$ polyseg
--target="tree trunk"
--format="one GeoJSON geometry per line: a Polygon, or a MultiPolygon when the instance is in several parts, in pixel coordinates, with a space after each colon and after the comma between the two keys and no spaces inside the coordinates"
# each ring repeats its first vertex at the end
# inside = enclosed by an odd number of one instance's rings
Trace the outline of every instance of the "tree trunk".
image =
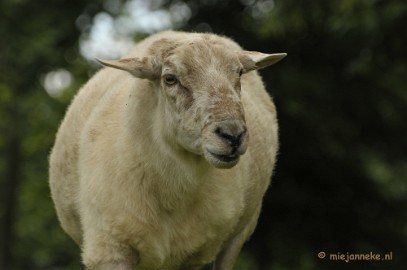
{"type": "Polygon", "coordinates": [[[12,259],[13,255],[14,227],[16,215],[15,215],[17,207],[18,195],[17,191],[20,183],[22,162],[21,145],[21,136],[19,126],[18,111],[14,109],[11,113],[9,130],[7,131],[5,158],[5,179],[3,179],[1,195],[1,210],[2,216],[0,216],[0,269],[11,269],[12,259]]]}

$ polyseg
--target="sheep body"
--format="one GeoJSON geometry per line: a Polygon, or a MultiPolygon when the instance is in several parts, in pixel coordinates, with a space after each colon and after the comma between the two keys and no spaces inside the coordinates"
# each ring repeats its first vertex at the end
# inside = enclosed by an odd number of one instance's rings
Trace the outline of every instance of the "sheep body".
{"type": "MultiPolygon", "coordinates": [[[[182,146],[185,140],[174,128],[185,120],[169,116],[171,108],[178,105],[179,101],[171,103],[171,91],[175,91],[173,86],[167,86],[168,91],[163,94],[162,83],[157,83],[157,78],[144,70],[131,72],[134,76],[120,70],[108,68],[102,69],[79,91],[69,108],[57,134],[56,141],[50,157],[50,187],[59,219],[63,228],[82,248],[83,261],[88,269],[131,269],[135,265],[140,269],[199,269],[215,260],[215,269],[232,269],[235,260],[243,244],[254,230],[260,211],[262,199],[271,178],[278,144],[276,112],[272,101],[265,91],[261,80],[252,66],[241,78],[240,101],[244,109],[245,124],[250,135],[247,149],[238,162],[227,169],[217,168],[199,153],[194,153],[197,142],[189,143],[191,149],[182,146]]],[[[211,34],[195,34],[169,31],[154,35],[139,43],[127,57],[142,59],[154,51],[166,52],[178,45],[166,46],[185,42],[198,43],[203,40],[211,46],[211,42],[221,47],[221,52],[227,50],[241,52],[241,48],[231,40],[211,34]]],[[[207,102],[201,96],[194,94],[194,102],[207,102]]],[[[195,123],[201,121],[205,115],[195,115],[195,123]]],[[[199,110],[192,106],[197,114],[206,107],[204,103],[199,110]]],[[[150,71],[155,69],[155,62],[150,62],[150,71]]]]}

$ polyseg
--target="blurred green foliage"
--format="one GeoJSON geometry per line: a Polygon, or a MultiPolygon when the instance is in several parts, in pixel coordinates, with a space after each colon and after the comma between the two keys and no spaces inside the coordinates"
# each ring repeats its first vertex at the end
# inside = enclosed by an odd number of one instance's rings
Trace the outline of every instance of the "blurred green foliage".
{"type": "MultiPolygon", "coordinates": [[[[287,52],[289,56],[277,65],[261,71],[266,84],[278,107],[280,126],[281,146],[279,158],[272,186],[266,196],[262,214],[257,230],[245,247],[235,269],[265,270],[308,269],[404,269],[407,262],[407,91],[405,80],[407,76],[407,2],[403,0],[335,0],[331,1],[283,0],[199,0],[186,2],[191,10],[191,17],[181,28],[187,30],[207,30],[232,37],[247,49],[268,52],[287,52]],[[327,253],[393,253],[393,261],[363,261],[346,263],[316,257],[321,250],[327,253]]],[[[70,99],[82,83],[88,79],[90,68],[78,51],[78,41],[82,32],[74,25],[77,18],[84,14],[91,18],[106,7],[107,1],[54,0],[50,1],[0,1],[0,154],[0,269],[81,269],[80,251],[59,227],[49,194],[47,179],[47,157],[53,143],[55,133],[70,99]],[[45,92],[41,83],[47,73],[58,68],[64,68],[74,75],[74,82],[60,99],[52,98],[45,92]]],[[[170,8],[180,0],[154,1],[156,8],[170,8]]]]}

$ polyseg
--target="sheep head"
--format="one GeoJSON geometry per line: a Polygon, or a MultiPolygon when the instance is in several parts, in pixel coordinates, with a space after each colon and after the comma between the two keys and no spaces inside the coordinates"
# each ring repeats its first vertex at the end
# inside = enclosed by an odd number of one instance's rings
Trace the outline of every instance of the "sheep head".
{"type": "MultiPolygon", "coordinates": [[[[240,50],[238,46],[231,47],[229,43],[223,43],[221,38],[204,35],[183,41],[172,41],[165,39],[157,41],[150,51],[151,55],[141,58],[128,58],[112,61],[99,60],[103,65],[127,71],[135,77],[152,80],[158,87],[158,95],[165,100],[163,104],[167,124],[171,122],[172,135],[176,143],[186,150],[195,154],[203,156],[209,163],[218,168],[231,168],[237,164],[240,156],[244,154],[248,146],[249,134],[246,125],[244,110],[241,99],[241,79],[243,74],[274,64],[286,56],[284,53],[270,54],[240,50]]],[[[251,89],[245,89],[248,95],[251,89]]]]}

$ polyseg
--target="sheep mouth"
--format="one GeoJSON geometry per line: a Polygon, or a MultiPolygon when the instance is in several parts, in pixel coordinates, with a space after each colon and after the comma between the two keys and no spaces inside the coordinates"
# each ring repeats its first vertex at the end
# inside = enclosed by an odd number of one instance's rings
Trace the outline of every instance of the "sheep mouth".
{"type": "Polygon", "coordinates": [[[239,155],[234,154],[228,155],[224,155],[216,154],[212,152],[209,152],[210,154],[221,161],[226,162],[231,162],[239,158],[239,155]]]}
{"type": "Polygon", "coordinates": [[[205,154],[204,154],[207,160],[213,165],[218,168],[230,168],[236,165],[239,160],[240,155],[236,153],[228,154],[219,154],[212,152],[207,149],[206,148],[205,154]]]}

